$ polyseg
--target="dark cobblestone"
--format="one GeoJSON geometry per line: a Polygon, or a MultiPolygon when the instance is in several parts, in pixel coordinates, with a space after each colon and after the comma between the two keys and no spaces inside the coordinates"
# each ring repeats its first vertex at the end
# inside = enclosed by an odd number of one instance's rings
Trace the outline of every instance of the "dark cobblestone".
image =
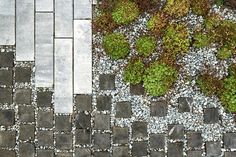
{"type": "Polygon", "coordinates": [[[111,156],[116,157],[129,157],[128,147],[124,146],[115,146],[117,147],[113,147],[113,155],[111,156]]]}
{"type": "Polygon", "coordinates": [[[31,72],[32,72],[30,67],[16,67],[15,72],[15,81],[21,83],[30,82],[31,76],[31,72]]]}
{"type": "Polygon", "coordinates": [[[103,151],[99,152],[96,152],[94,153],[94,157],[109,157],[110,155],[110,153],[108,152],[103,151]]]}
{"type": "Polygon", "coordinates": [[[19,106],[19,121],[22,122],[34,122],[35,120],[34,107],[30,106],[19,106]]]}
{"type": "Polygon", "coordinates": [[[15,123],[15,114],[14,110],[10,110],[12,109],[8,110],[0,110],[0,125],[7,126],[14,125],[15,123]]]}
{"type": "Polygon", "coordinates": [[[66,152],[60,152],[56,154],[56,157],[72,157],[73,156],[72,153],[66,152]]]}
{"type": "Polygon", "coordinates": [[[16,132],[14,131],[0,131],[0,147],[5,148],[9,147],[10,148],[14,148],[16,144],[16,132]]]}
{"type": "Polygon", "coordinates": [[[150,114],[151,116],[162,117],[167,115],[167,110],[168,106],[166,101],[162,100],[164,101],[161,101],[151,102],[150,111],[151,113],[150,114]]]}
{"type": "Polygon", "coordinates": [[[131,95],[143,95],[144,93],[144,88],[142,84],[138,84],[134,85],[130,85],[130,91],[131,95]]]}
{"type": "Polygon", "coordinates": [[[16,89],[15,95],[15,99],[14,99],[17,104],[25,104],[30,105],[31,103],[31,89],[16,89]]]}
{"type": "Polygon", "coordinates": [[[56,116],[55,117],[55,127],[57,131],[71,131],[72,127],[72,125],[71,116],[63,115],[58,115],[56,116]]]}
{"type": "Polygon", "coordinates": [[[88,148],[76,148],[75,151],[75,157],[90,157],[91,155],[91,150],[88,148]]]}
{"type": "Polygon", "coordinates": [[[13,57],[14,57],[12,52],[7,52],[9,53],[0,53],[0,67],[13,67],[13,57]]]}
{"type": "Polygon", "coordinates": [[[202,157],[202,151],[198,150],[193,150],[195,151],[188,151],[187,153],[187,157],[202,157]]]}
{"type": "Polygon", "coordinates": [[[34,157],[35,155],[35,146],[33,144],[27,143],[20,143],[19,150],[19,157],[34,157]]]}
{"type": "Polygon", "coordinates": [[[151,134],[150,137],[150,147],[153,148],[158,149],[159,148],[163,149],[165,145],[165,134],[151,134]]]}
{"type": "Polygon", "coordinates": [[[151,151],[150,156],[151,157],[165,157],[165,153],[162,151],[151,151]]]}
{"type": "Polygon", "coordinates": [[[186,112],[190,112],[190,105],[192,101],[192,98],[185,97],[181,97],[179,98],[178,99],[178,104],[179,112],[181,113],[186,112]]]}
{"type": "Polygon", "coordinates": [[[38,141],[38,145],[41,146],[45,146],[47,147],[55,145],[53,143],[53,131],[38,131],[37,135],[38,141]]]}
{"type": "Polygon", "coordinates": [[[175,140],[179,140],[184,138],[184,126],[182,125],[168,125],[168,132],[169,138],[175,140]]]}
{"type": "Polygon", "coordinates": [[[72,134],[60,134],[56,135],[56,148],[59,149],[63,149],[61,150],[66,149],[71,149],[72,147],[72,134]]]}
{"type": "Polygon", "coordinates": [[[101,74],[99,78],[100,91],[101,90],[114,90],[115,88],[115,75],[111,74],[101,74]]]}
{"type": "Polygon", "coordinates": [[[231,148],[236,149],[236,133],[225,133],[224,136],[224,144],[225,148],[230,148],[233,149],[231,148]]]}
{"type": "Polygon", "coordinates": [[[168,146],[168,157],[183,157],[183,143],[181,142],[177,142],[175,143],[169,143],[168,146]]]}
{"type": "Polygon", "coordinates": [[[202,145],[202,138],[201,133],[190,132],[187,134],[188,142],[188,147],[201,147],[202,145]]]}
{"type": "Polygon", "coordinates": [[[53,126],[53,111],[38,111],[38,125],[39,127],[52,128],[53,126]]]}
{"type": "Polygon", "coordinates": [[[148,142],[144,141],[140,142],[133,142],[132,151],[132,155],[135,156],[146,156],[147,154],[147,148],[148,142]]]}
{"type": "Polygon", "coordinates": [[[130,118],[132,113],[131,110],[131,103],[126,101],[122,102],[117,102],[116,105],[116,118],[130,118]]]}
{"type": "Polygon", "coordinates": [[[34,140],[35,136],[34,134],[35,132],[35,125],[25,124],[21,124],[20,127],[20,132],[19,139],[22,140],[26,141],[27,140],[34,140]]]}
{"type": "Polygon", "coordinates": [[[77,129],[76,132],[76,144],[90,144],[91,142],[91,131],[90,130],[82,129],[77,129]]]}
{"type": "Polygon", "coordinates": [[[110,148],[110,134],[108,133],[102,133],[104,134],[100,133],[95,133],[94,136],[94,148],[97,149],[106,149],[110,148]]]}
{"type": "Polygon", "coordinates": [[[13,83],[13,79],[12,81],[13,75],[12,69],[7,70],[3,69],[1,70],[0,71],[0,85],[1,85],[11,86],[13,83]]]}
{"type": "Polygon", "coordinates": [[[86,114],[82,112],[77,114],[76,114],[75,118],[76,128],[79,129],[86,129],[91,127],[91,116],[86,114]]]}
{"type": "Polygon", "coordinates": [[[95,116],[95,124],[94,129],[105,130],[109,130],[110,128],[110,115],[96,113],[95,116]]]}
{"type": "Polygon", "coordinates": [[[92,96],[90,95],[76,95],[75,101],[76,103],[76,107],[78,111],[91,111],[92,109],[92,96]]]}
{"type": "Polygon", "coordinates": [[[111,108],[111,96],[108,96],[104,95],[106,96],[101,95],[97,97],[97,110],[99,111],[110,110],[111,108]]]}
{"type": "Polygon", "coordinates": [[[12,104],[13,99],[12,94],[12,89],[10,88],[1,88],[0,86],[0,103],[7,103],[12,104]]]}
{"type": "Polygon", "coordinates": [[[236,152],[225,152],[224,157],[236,157],[236,152]]]}
{"type": "Polygon", "coordinates": [[[52,150],[37,150],[37,157],[54,157],[54,151],[52,150]]]}
{"type": "Polygon", "coordinates": [[[219,142],[206,142],[206,152],[207,156],[220,156],[221,152],[221,143],[219,142]]]}
{"type": "Polygon", "coordinates": [[[0,151],[1,157],[16,157],[16,155],[15,151],[5,150],[1,150],[0,148],[0,151]]]}
{"type": "Polygon", "coordinates": [[[217,123],[219,121],[219,117],[218,108],[208,108],[204,109],[204,123],[209,124],[217,123]]]}
{"type": "Polygon", "coordinates": [[[147,124],[146,122],[136,121],[137,122],[133,122],[132,125],[132,134],[133,138],[138,138],[147,137],[147,124]]]}
{"type": "Polygon", "coordinates": [[[128,127],[113,127],[113,142],[115,143],[124,144],[128,143],[129,132],[128,131],[128,127]]]}
{"type": "Polygon", "coordinates": [[[48,91],[43,91],[45,92],[37,92],[37,106],[42,107],[51,107],[52,105],[51,101],[52,103],[52,92],[48,91]]]}

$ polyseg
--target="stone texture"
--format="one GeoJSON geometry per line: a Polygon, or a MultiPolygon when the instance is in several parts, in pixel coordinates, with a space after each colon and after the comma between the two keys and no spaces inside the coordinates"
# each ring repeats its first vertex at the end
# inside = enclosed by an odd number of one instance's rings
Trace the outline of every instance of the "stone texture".
{"type": "Polygon", "coordinates": [[[128,127],[113,127],[113,142],[115,143],[124,144],[128,143],[129,134],[128,129],[128,127]]]}
{"type": "Polygon", "coordinates": [[[82,129],[77,129],[76,132],[76,144],[90,144],[91,142],[91,131],[90,130],[82,129]]]}
{"type": "Polygon", "coordinates": [[[193,152],[192,150],[187,152],[187,157],[202,157],[202,151],[198,150],[194,150],[193,152]]]}
{"type": "Polygon", "coordinates": [[[35,120],[34,107],[32,106],[19,106],[19,112],[18,110],[19,114],[19,121],[22,122],[34,122],[35,120]]]}
{"type": "Polygon", "coordinates": [[[138,138],[147,137],[147,124],[146,122],[136,121],[137,122],[133,122],[132,125],[132,137],[134,138],[138,138]]]}
{"type": "Polygon", "coordinates": [[[132,112],[131,107],[131,103],[127,101],[122,101],[124,102],[117,102],[116,105],[116,118],[131,118],[132,112]]]}
{"type": "Polygon", "coordinates": [[[224,157],[235,157],[236,156],[236,152],[225,152],[224,157]]]}
{"type": "Polygon", "coordinates": [[[187,141],[188,147],[198,147],[198,148],[202,146],[202,138],[201,133],[193,132],[189,132],[187,135],[188,143],[187,141]]]}
{"type": "Polygon", "coordinates": [[[31,103],[31,89],[26,89],[20,88],[22,89],[16,89],[15,94],[15,100],[14,98],[15,103],[20,104],[25,104],[30,105],[31,103]]]}
{"type": "Polygon", "coordinates": [[[225,148],[227,148],[236,149],[236,133],[225,133],[224,136],[224,144],[225,148]]]}
{"type": "Polygon", "coordinates": [[[36,11],[53,11],[53,0],[37,0],[35,1],[36,3],[36,11]]]}
{"type": "Polygon", "coordinates": [[[0,4],[0,21],[5,21],[0,23],[0,32],[1,36],[0,41],[0,45],[14,45],[15,43],[15,0],[2,0],[0,4]]]}
{"type": "Polygon", "coordinates": [[[48,91],[43,91],[45,92],[37,92],[37,97],[36,102],[37,100],[37,106],[40,107],[51,107],[52,105],[52,92],[48,91]]]}
{"type": "Polygon", "coordinates": [[[144,93],[144,88],[142,84],[139,84],[135,85],[130,85],[130,91],[131,95],[143,95],[144,93]]]}
{"type": "Polygon", "coordinates": [[[71,122],[72,124],[71,116],[67,115],[58,115],[56,116],[55,117],[55,127],[57,131],[71,131],[72,127],[72,126],[71,122]]]}
{"type": "Polygon", "coordinates": [[[206,155],[209,156],[220,156],[221,152],[221,143],[219,142],[206,142],[206,155]]]}
{"type": "Polygon", "coordinates": [[[92,2],[89,0],[78,0],[74,1],[74,18],[77,19],[83,19],[87,18],[85,19],[90,18],[91,20],[92,16],[92,2]]]}
{"type": "Polygon", "coordinates": [[[72,153],[66,152],[58,152],[56,156],[57,157],[72,157],[72,153]]]}
{"type": "Polygon", "coordinates": [[[169,138],[175,140],[179,140],[184,138],[184,126],[182,125],[168,125],[168,132],[169,138]]]}
{"type": "Polygon", "coordinates": [[[110,96],[104,95],[106,96],[101,95],[97,97],[97,110],[99,111],[110,110],[111,108],[111,101],[112,97],[110,96]]]}
{"type": "Polygon", "coordinates": [[[150,134],[150,147],[156,149],[160,149],[158,148],[163,149],[165,146],[165,134],[150,134]]]}
{"type": "Polygon", "coordinates": [[[183,143],[181,142],[177,142],[175,143],[169,143],[168,146],[168,157],[183,157],[183,143]]]}
{"type": "Polygon", "coordinates": [[[47,146],[45,147],[53,146],[53,131],[38,131],[37,135],[38,141],[38,145],[41,146],[47,146]]]}
{"type": "Polygon", "coordinates": [[[7,126],[14,125],[15,123],[15,114],[14,110],[0,110],[0,125],[7,126]]]}
{"type": "Polygon", "coordinates": [[[41,127],[49,128],[53,127],[53,111],[38,111],[38,117],[37,122],[38,120],[38,126],[41,127]]]}
{"type": "Polygon", "coordinates": [[[115,88],[115,75],[111,74],[101,74],[99,77],[99,82],[100,90],[114,90],[115,88]]]}
{"type": "Polygon", "coordinates": [[[104,134],[100,133],[95,133],[94,136],[94,148],[97,149],[106,149],[110,148],[110,134],[108,133],[102,133],[104,134]]]}
{"type": "MultiPolygon", "coordinates": [[[[91,20],[74,20],[74,71],[74,93],[77,94],[92,94],[92,37],[91,39],[92,33],[92,27],[91,20]]],[[[81,11],[77,9],[78,5],[82,7],[84,3],[83,2],[89,1],[87,0],[77,0],[75,1],[74,2],[74,13],[81,11]],[[82,2],[83,3],[78,3],[78,1],[82,2]]]]}
{"type": "Polygon", "coordinates": [[[167,102],[163,100],[164,101],[161,101],[151,102],[150,110],[150,114],[151,116],[162,117],[167,115],[167,111],[168,107],[167,102]]]}
{"type": "Polygon", "coordinates": [[[35,6],[34,1],[30,0],[16,0],[16,44],[16,61],[34,61],[34,4],[35,6]]]}
{"type": "Polygon", "coordinates": [[[165,152],[161,151],[151,151],[150,156],[151,157],[165,157],[165,152]]]}
{"type": "Polygon", "coordinates": [[[19,148],[19,157],[34,157],[35,155],[35,146],[33,144],[27,143],[20,143],[19,148]]]}
{"type": "Polygon", "coordinates": [[[9,150],[1,150],[0,148],[0,151],[1,157],[16,157],[16,155],[15,151],[9,150]]]}
{"type": "Polygon", "coordinates": [[[126,146],[116,146],[114,147],[113,148],[113,153],[112,157],[129,157],[128,147],[126,146]]]}
{"type": "Polygon", "coordinates": [[[32,140],[33,141],[35,137],[34,132],[35,134],[35,125],[27,124],[21,124],[20,127],[19,139],[24,141],[28,140],[32,140]]]}
{"type": "Polygon", "coordinates": [[[0,85],[12,86],[13,82],[12,77],[13,79],[13,74],[12,69],[7,70],[3,69],[1,70],[0,71],[0,85]]]}
{"type": "Polygon", "coordinates": [[[0,53],[0,67],[13,67],[13,59],[14,57],[12,52],[8,52],[6,53],[0,53]]]}
{"type": "Polygon", "coordinates": [[[133,142],[132,149],[132,155],[135,156],[146,156],[147,154],[147,148],[148,142],[144,141],[140,142],[133,142]]]}
{"type": "Polygon", "coordinates": [[[11,104],[12,102],[12,89],[8,88],[0,88],[0,103],[7,103],[11,104]]]}
{"type": "Polygon", "coordinates": [[[76,113],[75,120],[76,128],[79,129],[86,129],[91,127],[91,115],[88,115],[82,112],[77,114],[76,113]]]}
{"type": "Polygon", "coordinates": [[[78,111],[91,111],[92,109],[92,96],[90,95],[79,94],[81,95],[76,95],[75,101],[76,105],[77,112],[78,111]]]}
{"type": "Polygon", "coordinates": [[[102,151],[98,152],[94,152],[94,157],[109,157],[110,155],[109,156],[110,153],[105,151],[102,151]]]}
{"type": "Polygon", "coordinates": [[[72,149],[72,133],[67,133],[69,134],[60,134],[56,135],[56,148],[59,149],[72,149]]]}
{"type": "Polygon", "coordinates": [[[37,150],[37,157],[54,157],[54,153],[53,150],[37,150]]]}
{"type": "Polygon", "coordinates": [[[28,82],[29,84],[31,77],[31,72],[32,72],[30,67],[16,67],[15,70],[15,81],[19,83],[23,83],[28,82]]]}
{"type": "Polygon", "coordinates": [[[232,9],[236,9],[236,1],[234,0],[224,0],[224,4],[232,9]]]}
{"type": "Polygon", "coordinates": [[[178,108],[180,113],[186,112],[190,112],[190,105],[192,101],[192,99],[187,97],[179,97],[178,100],[178,108]]]}
{"type": "Polygon", "coordinates": [[[10,148],[14,148],[16,144],[16,132],[14,131],[0,131],[0,146],[1,148],[5,148],[9,147],[10,148]]]}
{"type": "Polygon", "coordinates": [[[95,124],[94,129],[103,130],[109,130],[110,128],[110,115],[108,115],[96,113],[95,116],[95,124]]]}
{"type": "MultiPolygon", "coordinates": [[[[53,34],[53,23],[54,25],[53,13],[36,13],[36,19],[35,46],[35,83],[36,87],[52,87],[53,85],[53,34]]],[[[43,4],[49,4],[48,6],[49,8],[52,1],[53,3],[53,0],[36,0],[36,10],[40,2],[41,6],[43,2],[48,1],[43,4]]]]}
{"type": "Polygon", "coordinates": [[[88,148],[76,148],[75,151],[75,157],[90,157],[91,155],[91,150],[88,148]]]}
{"type": "MultiPolygon", "coordinates": [[[[54,97],[55,113],[72,113],[73,107],[73,91],[72,86],[73,82],[72,79],[73,75],[72,68],[72,39],[55,39],[55,50],[54,57],[55,73],[54,71],[55,76],[54,85],[55,85],[54,90],[54,97]],[[65,90],[60,90],[63,89],[65,90]]],[[[57,9],[61,9],[62,12],[59,14],[62,16],[61,14],[64,13],[65,9],[69,9],[67,6],[71,4],[71,0],[70,0],[63,2],[62,0],[58,0],[55,6],[59,5],[61,7],[57,8],[56,6],[56,17],[57,17],[57,12],[59,12],[57,9]],[[66,3],[65,5],[64,7],[64,3],[66,3]]],[[[66,20],[65,19],[66,25],[70,26],[70,22],[66,20]]],[[[69,10],[65,11],[69,13],[71,11],[69,10]]],[[[63,15],[64,17],[68,14],[66,13],[63,15]]],[[[56,26],[59,26],[57,22],[56,22],[56,26]]],[[[64,21],[63,24],[64,26],[64,21]]],[[[63,25],[62,28],[63,30],[63,25]]]]}
{"type": "Polygon", "coordinates": [[[217,123],[219,121],[219,117],[218,108],[208,108],[204,109],[204,123],[209,124],[217,123]]]}

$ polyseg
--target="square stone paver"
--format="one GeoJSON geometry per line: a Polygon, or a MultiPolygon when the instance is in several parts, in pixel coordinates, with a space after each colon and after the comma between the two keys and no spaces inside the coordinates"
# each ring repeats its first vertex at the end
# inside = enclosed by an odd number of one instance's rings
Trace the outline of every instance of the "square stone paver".
{"type": "Polygon", "coordinates": [[[178,100],[178,108],[180,113],[186,112],[190,112],[190,105],[192,101],[192,98],[186,97],[179,97],[178,100]]]}
{"type": "Polygon", "coordinates": [[[19,148],[19,157],[34,157],[35,155],[35,146],[33,144],[27,143],[20,143],[19,148]]]}
{"type": "Polygon", "coordinates": [[[13,53],[11,52],[7,52],[9,53],[0,53],[0,67],[13,67],[13,53]]]}
{"type": "Polygon", "coordinates": [[[82,112],[81,112],[77,114],[76,113],[75,120],[76,128],[79,129],[86,129],[91,127],[91,116],[89,113],[88,115],[82,112]]]}
{"type": "Polygon", "coordinates": [[[188,147],[198,147],[198,148],[202,146],[202,138],[201,133],[193,132],[189,132],[187,135],[188,143],[187,141],[188,147]]]}
{"type": "Polygon", "coordinates": [[[37,92],[37,100],[36,98],[37,106],[40,107],[51,107],[52,105],[52,92],[48,91],[44,91],[40,92],[37,92]]]}
{"type": "Polygon", "coordinates": [[[10,88],[0,88],[0,103],[7,103],[11,104],[13,99],[12,96],[12,89],[10,88]]]}
{"type": "Polygon", "coordinates": [[[169,143],[168,146],[168,157],[183,157],[183,143],[181,142],[177,142],[175,143],[169,143]]]}
{"type": "Polygon", "coordinates": [[[131,108],[131,103],[127,101],[122,101],[124,102],[117,102],[116,105],[116,118],[131,118],[132,113],[131,108]]]}
{"type": "Polygon", "coordinates": [[[76,105],[77,112],[78,111],[91,111],[92,109],[92,96],[90,95],[86,95],[80,94],[82,95],[76,95],[75,101],[76,105]]]}
{"type": "Polygon", "coordinates": [[[128,143],[129,134],[128,129],[128,127],[113,127],[113,142],[115,143],[124,144],[128,143]]]}
{"type": "Polygon", "coordinates": [[[37,132],[38,144],[40,146],[44,146],[48,147],[49,146],[53,146],[53,131],[39,131],[37,132]]]}
{"type": "Polygon", "coordinates": [[[133,142],[132,149],[132,156],[146,156],[147,154],[147,148],[148,142],[144,141],[140,141],[142,142],[133,142]]]}
{"type": "Polygon", "coordinates": [[[94,148],[97,149],[109,149],[110,147],[110,134],[108,133],[95,133],[94,136],[94,148]]]}
{"type": "Polygon", "coordinates": [[[219,117],[218,108],[208,108],[204,109],[204,123],[209,124],[217,123],[219,121],[219,117]]]}
{"type": "Polygon", "coordinates": [[[160,149],[158,148],[163,149],[165,145],[165,134],[150,134],[150,147],[156,149],[160,149]]]}
{"type": "Polygon", "coordinates": [[[90,144],[91,142],[91,131],[90,130],[82,129],[77,129],[76,132],[76,144],[90,144]]]}
{"type": "Polygon", "coordinates": [[[12,77],[13,79],[13,74],[12,69],[7,70],[5,69],[1,69],[0,72],[0,85],[2,85],[11,86],[13,82],[12,77]]]}
{"type": "Polygon", "coordinates": [[[144,88],[142,84],[139,84],[133,85],[131,83],[130,87],[130,91],[131,95],[142,95],[146,92],[144,92],[144,88]]]}
{"type": "Polygon", "coordinates": [[[19,139],[24,141],[29,140],[34,140],[35,136],[35,125],[27,124],[21,124],[20,126],[19,139]]]}
{"type": "Polygon", "coordinates": [[[11,150],[1,150],[0,148],[0,151],[1,157],[16,157],[16,155],[15,151],[11,150]]]}
{"type": "Polygon", "coordinates": [[[184,126],[182,125],[168,125],[168,132],[169,138],[175,140],[179,140],[184,138],[184,126]]]}
{"type": "Polygon", "coordinates": [[[55,127],[57,131],[71,131],[72,127],[72,125],[71,116],[67,115],[58,115],[56,116],[55,117],[55,127]]]}
{"type": "Polygon", "coordinates": [[[150,156],[151,157],[165,157],[165,152],[161,151],[151,151],[150,156]]]}
{"type": "Polygon", "coordinates": [[[236,149],[236,133],[225,133],[224,136],[223,140],[224,138],[224,144],[225,148],[229,148],[233,149],[231,148],[236,149]]]}
{"type": "Polygon", "coordinates": [[[31,77],[31,72],[32,72],[30,67],[16,67],[15,70],[15,81],[19,83],[23,83],[28,82],[29,84],[31,77]]]}
{"type": "Polygon", "coordinates": [[[110,128],[110,115],[96,113],[95,116],[95,122],[94,122],[95,124],[94,129],[103,130],[109,130],[110,128]]]}
{"type": "Polygon", "coordinates": [[[75,151],[75,157],[90,157],[91,155],[91,149],[89,148],[76,148],[75,151]]]}
{"type": "Polygon", "coordinates": [[[191,150],[187,151],[187,157],[202,157],[202,151],[198,150],[191,150]]]}
{"type": "Polygon", "coordinates": [[[3,148],[8,148],[6,147],[14,148],[16,144],[16,132],[14,131],[0,131],[0,147],[3,148]]]}
{"type": "Polygon", "coordinates": [[[112,97],[110,96],[103,95],[105,96],[101,95],[99,95],[97,98],[97,110],[99,111],[110,110],[111,108],[111,101],[112,97]]]}
{"type": "Polygon", "coordinates": [[[151,116],[162,117],[167,115],[167,112],[168,106],[166,101],[162,100],[162,101],[151,102],[150,110],[150,114],[151,116]]]}
{"type": "Polygon", "coordinates": [[[206,155],[209,156],[215,156],[213,157],[218,156],[216,157],[220,156],[221,152],[221,143],[219,142],[206,142],[206,155]]]}
{"type": "Polygon", "coordinates": [[[52,150],[37,150],[37,157],[54,157],[54,151],[52,150]]]}
{"type": "Polygon", "coordinates": [[[94,152],[94,157],[109,157],[110,155],[110,153],[105,151],[100,151],[102,152],[94,152]]]}
{"type": "Polygon", "coordinates": [[[236,157],[236,152],[225,152],[224,157],[236,157]]]}
{"type": "Polygon", "coordinates": [[[116,146],[114,147],[113,148],[113,153],[112,157],[129,157],[128,147],[126,146],[116,146]]]}
{"type": "Polygon", "coordinates": [[[114,90],[115,88],[115,75],[111,74],[101,74],[99,77],[99,82],[100,90],[114,90]]]}
{"type": "Polygon", "coordinates": [[[7,126],[14,125],[15,123],[15,114],[14,110],[8,109],[10,110],[0,110],[0,125],[7,126]]]}
{"type": "Polygon", "coordinates": [[[25,89],[21,88],[23,89],[16,89],[15,95],[15,99],[14,99],[17,104],[25,104],[30,105],[31,103],[31,89],[25,89]]]}
{"type": "Polygon", "coordinates": [[[147,137],[147,122],[135,121],[137,122],[133,122],[132,125],[132,137],[134,138],[138,138],[147,137]]]}
{"type": "Polygon", "coordinates": [[[56,155],[56,157],[72,157],[74,155],[72,153],[68,152],[58,152],[56,155]]]}
{"type": "Polygon", "coordinates": [[[42,110],[38,111],[38,116],[37,123],[38,121],[38,126],[44,128],[42,127],[49,128],[53,127],[53,111],[40,111],[42,110]]]}
{"type": "Polygon", "coordinates": [[[56,148],[59,149],[63,149],[61,150],[66,149],[72,149],[72,134],[70,133],[68,134],[57,134],[56,137],[56,148]]]}
{"type": "Polygon", "coordinates": [[[34,108],[33,106],[19,106],[19,112],[18,110],[19,114],[19,121],[22,122],[33,122],[35,121],[35,117],[34,108]]]}

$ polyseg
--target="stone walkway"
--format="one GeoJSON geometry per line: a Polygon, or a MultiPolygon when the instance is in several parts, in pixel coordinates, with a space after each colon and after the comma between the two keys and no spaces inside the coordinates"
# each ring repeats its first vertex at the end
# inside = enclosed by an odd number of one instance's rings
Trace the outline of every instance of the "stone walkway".
{"type": "MultiPolygon", "coordinates": [[[[236,157],[236,132],[222,131],[221,136],[214,139],[206,139],[201,132],[202,128],[197,131],[192,130],[179,122],[168,121],[168,115],[171,108],[166,100],[153,99],[147,106],[146,102],[138,102],[144,91],[142,85],[128,86],[130,100],[122,100],[123,89],[118,87],[117,80],[119,73],[102,73],[96,70],[100,67],[91,67],[96,65],[92,60],[92,33],[91,29],[92,7],[91,0],[0,0],[0,46],[0,83],[0,157],[110,157],[146,156],[151,157],[198,157],[202,156],[211,157],[236,157]],[[151,132],[150,128],[154,126],[161,127],[157,122],[166,120],[166,126],[162,132],[151,132]],[[155,121],[152,125],[138,114],[142,112],[155,121]],[[143,108],[148,109],[148,113],[144,112],[143,108]]],[[[217,107],[205,107],[200,115],[202,120],[199,124],[211,126],[219,125],[224,128],[225,123],[234,121],[233,116],[228,121],[222,118],[226,113],[221,113],[217,107]]],[[[183,114],[194,113],[192,98],[186,97],[179,97],[176,109],[178,113],[183,114]]]]}

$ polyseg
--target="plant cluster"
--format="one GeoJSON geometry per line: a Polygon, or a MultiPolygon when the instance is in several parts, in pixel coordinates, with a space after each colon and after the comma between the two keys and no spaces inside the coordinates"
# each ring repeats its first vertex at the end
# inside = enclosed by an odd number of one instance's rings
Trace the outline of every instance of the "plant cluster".
{"type": "Polygon", "coordinates": [[[134,0],[134,1],[138,6],[140,11],[144,12],[146,11],[150,11],[158,9],[158,8],[160,4],[161,0],[134,0]]]}
{"type": "Polygon", "coordinates": [[[97,32],[112,32],[117,26],[117,25],[113,20],[111,14],[107,13],[103,13],[101,14],[94,20],[93,25],[93,30],[97,32]]]}
{"type": "Polygon", "coordinates": [[[155,50],[156,46],[156,39],[153,37],[147,36],[143,36],[139,38],[138,38],[136,42],[136,46],[135,44],[136,49],[139,54],[144,56],[148,56],[155,50]]]}
{"type": "Polygon", "coordinates": [[[177,18],[185,16],[187,13],[188,15],[188,13],[190,9],[190,0],[167,0],[164,10],[167,14],[173,17],[177,18]]]}
{"type": "Polygon", "coordinates": [[[206,34],[201,32],[196,32],[194,35],[193,40],[194,38],[194,41],[193,46],[197,48],[201,48],[209,46],[211,44],[211,40],[209,36],[209,35],[206,34]]]}
{"type": "Polygon", "coordinates": [[[211,7],[211,5],[210,0],[191,0],[191,6],[193,13],[195,13],[197,15],[206,16],[208,13],[211,7]]]}
{"type": "Polygon", "coordinates": [[[162,12],[159,12],[157,13],[151,17],[152,18],[148,21],[147,26],[147,27],[154,35],[159,36],[164,30],[164,29],[166,26],[168,22],[168,18],[166,14],[162,12]]]}

